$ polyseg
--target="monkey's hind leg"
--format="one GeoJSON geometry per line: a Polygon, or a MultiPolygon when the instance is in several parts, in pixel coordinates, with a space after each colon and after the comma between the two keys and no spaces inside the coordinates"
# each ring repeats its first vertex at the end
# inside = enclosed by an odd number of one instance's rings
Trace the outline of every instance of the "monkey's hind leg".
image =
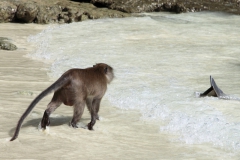
{"type": "Polygon", "coordinates": [[[93,130],[93,126],[95,125],[96,121],[97,118],[99,120],[98,112],[99,110],[101,99],[94,99],[92,102],[92,107],[90,108],[91,120],[89,124],[88,123],[88,128],[89,130],[93,130]]]}
{"type": "Polygon", "coordinates": [[[43,117],[41,121],[41,129],[45,129],[44,130],[47,128],[45,127],[50,125],[50,120],[49,118],[50,114],[54,112],[62,103],[61,101],[52,101],[48,104],[47,108],[44,113],[43,117]]]}
{"type": "Polygon", "coordinates": [[[78,128],[77,124],[80,120],[84,111],[85,103],[84,101],[80,102],[79,102],[75,104],[74,104],[73,108],[74,106],[74,111],[72,121],[71,119],[70,126],[72,126],[74,128],[78,128]]]}

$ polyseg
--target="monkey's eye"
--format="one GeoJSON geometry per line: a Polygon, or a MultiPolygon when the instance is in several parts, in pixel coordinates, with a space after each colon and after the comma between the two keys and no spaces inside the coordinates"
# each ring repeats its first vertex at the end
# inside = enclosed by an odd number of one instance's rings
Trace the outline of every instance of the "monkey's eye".
{"type": "Polygon", "coordinates": [[[108,67],[105,67],[104,72],[107,73],[108,71],[108,67]]]}

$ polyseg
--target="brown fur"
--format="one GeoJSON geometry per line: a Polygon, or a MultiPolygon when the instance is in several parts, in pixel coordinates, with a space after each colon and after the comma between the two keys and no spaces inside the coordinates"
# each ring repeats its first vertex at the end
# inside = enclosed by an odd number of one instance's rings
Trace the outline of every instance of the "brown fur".
{"type": "Polygon", "coordinates": [[[74,110],[73,117],[70,123],[71,127],[77,128],[77,122],[80,120],[84,110],[85,104],[87,104],[87,107],[90,112],[91,116],[91,120],[87,127],[89,130],[93,130],[93,126],[98,118],[98,113],[100,105],[101,100],[105,93],[107,89],[107,84],[111,82],[114,77],[113,68],[108,65],[103,63],[99,63],[90,68],[82,69],[71,69],[64,73],[58,80],[45,90],[36,97],[23,114],[18,122],[14,135],[10,141],[15,140],[18,136],[22,122],[40,100],[51,92],[55,91],[52,99],[44,113],[43,117],[41,121],[41,126],[44,130],[50,124],[49,115],[53,112],[63,103],[69,106],[73,106],[74,110]]]}

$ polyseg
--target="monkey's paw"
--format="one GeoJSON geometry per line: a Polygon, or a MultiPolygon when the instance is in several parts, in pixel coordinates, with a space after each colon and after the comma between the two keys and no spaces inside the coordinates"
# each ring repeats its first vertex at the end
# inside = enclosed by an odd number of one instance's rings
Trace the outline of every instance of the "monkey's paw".
{"type": "Polygon", "coordinates": [[[41,121],[38,126],[38,130],[44,132],[48,134],[50,130],[50,127],[46,126],[46,129],[43,128],[41,124],[41,121]]]}

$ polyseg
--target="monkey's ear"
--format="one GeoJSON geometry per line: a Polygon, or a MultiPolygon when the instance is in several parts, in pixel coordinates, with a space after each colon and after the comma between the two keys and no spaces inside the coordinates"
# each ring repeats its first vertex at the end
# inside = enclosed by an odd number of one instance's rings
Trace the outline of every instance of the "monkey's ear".
{"type": "Polygon", "coordinates": [[[108,67],[105,67],[104,69],[105,75],[108,71],[108,67]]]}

